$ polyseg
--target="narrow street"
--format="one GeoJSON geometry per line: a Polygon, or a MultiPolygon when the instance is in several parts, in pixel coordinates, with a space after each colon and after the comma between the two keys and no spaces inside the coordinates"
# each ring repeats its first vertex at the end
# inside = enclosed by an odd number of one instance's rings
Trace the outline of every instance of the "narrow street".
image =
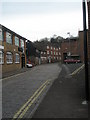
{"type": "Polygon", "coordinates": [[[65,118],[87,118],[87,105],[82,105],[82,103],[85,99],[84,76],[83,64],[63,64],[55,63],[53,64],[46,64],[38,66],[35,67],[27,71],[14,76],[3,79],[2,86],[2,112],[3,118],[13,118],[13,119],[14,120],[14,118],[65,118]],[[82,76],[81,78],[81,74],[83,74],[82,76]]]}
{"type": "MultiPolygon", "coordinates": [[[[53,81],[54,80],[57,78],[61,70],[61,67],[57,64],[47,64],[43,65],[37,66],[33,68],[29,71],[25,72],[21,74],[21,73],[17,75],[12,76],[14,77],[9,77],[4,80],[3,79],[2,86],[2,112],[3,118],[13,118],[13,117],[17,112],[28,100],[40,86],[44,83],[49,80],[50,81],[49,85],[47,85],[45,89],[48,89],[46,90],[44,90],[44,95],[49,88],[53,81]]],[[[33,109],[32,107],[31,109],[33,109]]]]}

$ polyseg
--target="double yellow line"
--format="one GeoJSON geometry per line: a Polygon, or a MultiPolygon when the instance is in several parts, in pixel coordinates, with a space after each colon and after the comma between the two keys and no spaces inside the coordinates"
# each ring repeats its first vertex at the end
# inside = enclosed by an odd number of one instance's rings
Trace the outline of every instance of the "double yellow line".
{"type": "Polygon", "coordinates": [[[16,113],[13,117],[13,119],[11,120],[15,120],[15,118],[18,120],[19,118],[23,118],[23,117],[30,107],[40,95],[44,90],[46,87],[50,82],[50,80],[48,80],[40,86],[36,91],[28,100],[16,113]]]}
{"type": "Polygon", "coordinates": [[[77,69],[72,73],[70,75],[72,76],[79,72],[84,68],[84,63],[82,66],[77,69]]]}

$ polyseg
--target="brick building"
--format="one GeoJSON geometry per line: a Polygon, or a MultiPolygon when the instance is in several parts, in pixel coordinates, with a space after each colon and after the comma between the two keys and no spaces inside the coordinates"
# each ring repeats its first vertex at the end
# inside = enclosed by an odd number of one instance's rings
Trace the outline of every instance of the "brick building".
{"type": "Polygon", "coordinates": [[[67,56],[72,55],[80,56],[79,49],[79,38],[77,37],[71,37],[73,38],[68,38],[63,40],[61,44],[61,51],[62,63],[66,58],[67,56]]]}
{"type": "Polygon", "coordinates": [[[1,25],[0,26],[0,64],[2,67],[2,71],[3,73],[19,69],[25,67],[26,63],[26,42],[25,44],[26,38],[23,37],[14,32],[7,28],[1,25]]]}
{"type": "Polygon", "coordinates": [[[49,63],[54,62],[62,61],[61,60],[61,49],[62,48],[51,45],[47,45],[46,52],[47,50],[47,59],[49,63]]]}

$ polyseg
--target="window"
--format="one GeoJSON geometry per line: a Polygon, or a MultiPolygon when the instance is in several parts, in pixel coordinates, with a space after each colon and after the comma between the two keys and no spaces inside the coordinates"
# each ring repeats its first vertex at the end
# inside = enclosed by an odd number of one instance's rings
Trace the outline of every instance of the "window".
{"type": "Polygon", "coordinates": [[[20,63],[20,56],[17,52],[15,55],[15,63],[20,63]]]}
{"type": "Polygon", "coordinates": [[[51,50],[51,54],[52,56],[52,52],[51,50]]]}
{"type": "Polygon", "coordinates": [[[47,52],[44,52],[44,56],[46,53],[47,52]]]}
{"type": "Polygon", "coordinates": [[[54,54],[55,56],[55,51],[54,54]]]}
{"type": "Polygon", "coordinates": [[[19,38],[15,36],[15,45],[18,46],[19,46],[19,38]]]}
{"type": "Polygon", "coordinates": [[[47,46],[47,49],[49,49],[49,46],[47,46]]]}
{"type": "Polygon", "coordinates": [[[52,46],[51,49],[52,51],[52,46]]]}
{"type": "Polygon", "coordinates": [[[58,52],[56,52],[56,55],[58,55],[58,52]]]}
{"type": "Polygon", "coordinates": [[[43,52],[40,53],[43,54],[43,52]]]}
{"type": "Polygon", "coordinates": [[[24,41],[21,39],[20,38],[21,44],[22,49],[24,46],[24,41]]]}
{"type": "Polygon", "coordinates": [[[61,55],[60,51],[59,54],[60,55],[61,55]]]}
{"type": "Polygon", "coordinates": [[[60,46],[59,49],[60,51],[60,46]]]}
{"type": "Polygon", "coordinates": [[[3,64],[4,62],[4,54],[1,50],[0,52],[0,64],[3,64]]]}
{"type": "Polygon", "coordinates": [[[49,54],[49,51],[47,51],[47,54],[49,54]]]}
{"type": "Polygon", "coordinates": [[[24,40],[20,39],[21,43],[21,47],[23,48],[23,53],[24,51],[24,40]]]}
{"type": "Polygon", "coordinates": [[[12,35],[10,33],[6,32],[6,42],[10,44],[12,44],[12,35]]]}
{"type": "Polygon", "coordinates": [[[55,46],[54,49],[55,51],[55,46]]]}
{"type": "Polygon", "coordinates": [[[11,64],[13,61],[12,57],[12,53],[11,52],[7,52],[6,56],[6,60],[7,64],[11,64]]]}
{"type": "Polygon", "coordinates": [[[4,40],[3,39],[2,34],[2,29],[0,29],[0,41],[4,40]]]}

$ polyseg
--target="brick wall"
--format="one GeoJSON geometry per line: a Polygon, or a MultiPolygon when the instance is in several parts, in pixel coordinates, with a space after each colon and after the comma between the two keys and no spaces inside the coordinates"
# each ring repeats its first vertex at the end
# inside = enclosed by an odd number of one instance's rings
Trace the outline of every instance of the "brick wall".
{"type": "Polygon", "coordinates": [[[63,63],[64,57],[64,53],[68,53],[69,52],[73,55],[78,55],[79,48],[78,47],[79,45],[78,40],[70,40],[70,47],[69,44],[69,40],[66,40],[62,42],[61,45],[61,51],[62,61],[63,63]]]}
{"type": "MultiPolygon", "coordinates": [[[[15,45],[15,36],[11,31],[12,36],[13,34],[12,39],[12,44],[7,43],[6,40],[6,31],[4,31],[4,38],[3,36],[4,40],[3,39],[2,44],[0,41],[0,45],[1,43],[4,47],[4,51],[3,49],[4,55],[4,64],[2,66],[2,71],[3,73],[16,70],[21,68],[22,66],[22,55],[23,53],[19,51],[18,50],[18,46],[15,45]],[[13,62],[9,64],[7,64],[6,60],[6,56],[7,52],[11,52],[13,56],[13,62]],[[15,63],[15,55],[17,52],[20,56],[20,63],[15,63]]],[[[24,46],[25,44],[24,48],[25,60],[25,66],[26,64],[26,44],[24,40],[24,46]]],[[[20,39],[20,38],[19,37],[19,39],[20,39]]]]}

